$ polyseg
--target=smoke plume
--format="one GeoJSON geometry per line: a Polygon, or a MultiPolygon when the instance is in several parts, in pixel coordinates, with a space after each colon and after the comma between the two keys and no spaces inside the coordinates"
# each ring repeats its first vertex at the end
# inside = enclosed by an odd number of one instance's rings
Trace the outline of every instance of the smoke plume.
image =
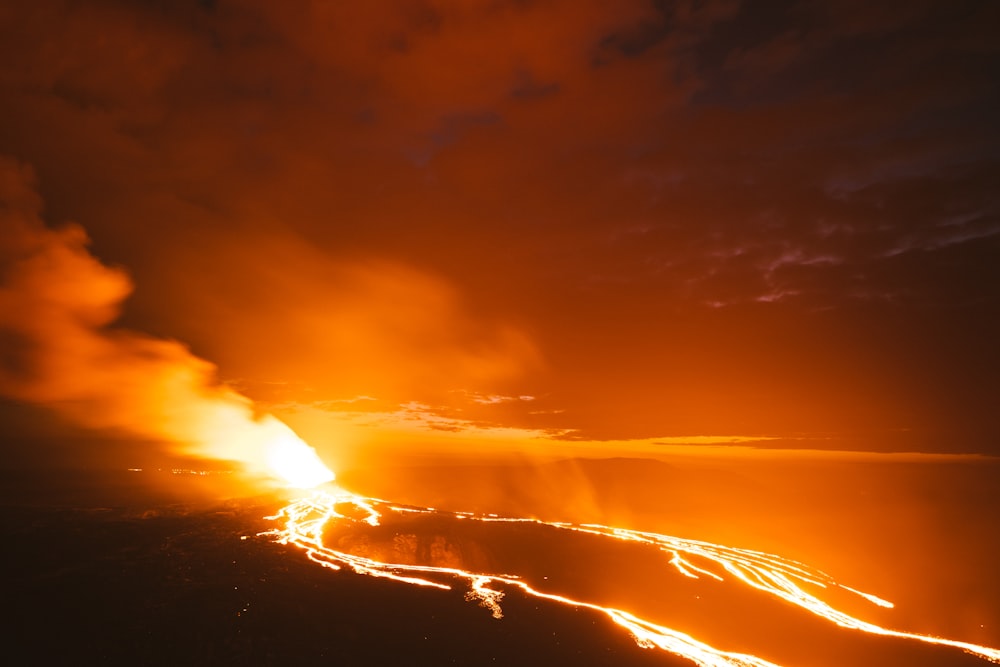
{"type": "Polygon", "coordinates": [[[36,191],[32,169],[10,159],[0,159],[0,393],[10,398],[46,406],[78,424],[92,428],[124,430],[141,437],[170,442],[174,453],[242,462],[249,472],[275,475],[295,484],[307,485],[325,480],[311,477],[297,478],[298,470],[319,464],[319,477],[330,476],[314,454],[288,427],[270,415],[256,415],[250,400],[217,382],[214,365],[193,355],[183,344],[112,326],[133,286],[124,270],[106,266],[88,251],[88,235],[79,225],[69,224],[49,229],[42,219],[42,199],[36,191]]]}

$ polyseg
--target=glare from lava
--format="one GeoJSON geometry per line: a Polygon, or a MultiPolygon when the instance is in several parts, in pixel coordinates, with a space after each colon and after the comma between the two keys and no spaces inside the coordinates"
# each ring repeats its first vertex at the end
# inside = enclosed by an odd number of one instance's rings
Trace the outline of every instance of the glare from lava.
{"type": "Polygon", "coordinates": [[[884,608],[893,604],[876,596],[838,584],[832,577],[807,565],[767,553],[642,531],[592,524],[575,524],[405,506],[362,496],[332,485],[290,502],[270,518],[281,526],[262,534],[299,548],[315,563],[334,570],[346,568],[358,574],[394,580],[402,583],[448,590],[456,583],[466,588],[466,600],[477,602],[499,620],[503,615],[501,604],[506,589],[569,606],[600,612],[630,633],[640,647],[656,648],[687,659],[702,667],[775,667],[775,663],[754,655],[720,650],[679,631],[642,618],[626,610],[572,598],[546,590],[516,574],[479,572],[456,567],[385,561],[332,548],[324,540],[324,535],[333,528],[362,524],[378,527],[386,515],[418,514],[479,522],[522,523],[644,545],[665,553],[669,565],[686,578],[729,579],[799,607],[838,626],[877,635],[895,637],[957,648],[993,663],[1000,664],[1000,649],[932,636],[890,629],[865,621],[837,609],[821,597],[823,591],[841,590],[884,608]]]}

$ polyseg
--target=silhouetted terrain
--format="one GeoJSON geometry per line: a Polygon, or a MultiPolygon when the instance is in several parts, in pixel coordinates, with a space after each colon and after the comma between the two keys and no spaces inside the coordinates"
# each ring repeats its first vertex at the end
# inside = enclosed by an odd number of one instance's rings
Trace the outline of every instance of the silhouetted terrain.
{"type": "MultiPolygon", "coordinates": [[[[80,502],[79,488],[71,490],[78,506],[43,505],[36,494],[30,506],[8,500],[1,509],[9,538],[4,557],[7,654],[23,665],[83,664],[126,665],[477,665],[486,664],[671,665],[688,664],[638,647],[632,640],[600,615],[537,603],[512,592],[506,599],[507,618],[495,621],[487,611],[463,600],[464,591],[429,591],[322,568],[308,561],[302,552],[255,535],[273,525],[262,518],[281,505],[272,499],[259,498],[218,504],[149,506],[149,496],[134,488],[127,503],[108,508],[80,502]]],[[[107,500],[107,493],[95,488],[94,499],[107,500]]],[[[56,500],[65,488],[55,487],[49,495],[56,500]]]]}
{"type": "Polygon", "coordinates": [[[662,461],[646,459],[571,459],[546,463],[458,464],[446,461],[342,472],[338,478],[343,485],[364,494],[417,505],[628,527],[765,551],[801,561],[825,571],[844,584],[883,596],[897,605],[892,611],[864,608],[865,618],[892,627],[1000,647],[1000,488],[1000,464],[989,459],[970,462],[946,461],[768,459],[689,458],[662,461]]]}
{"type": "MultiPolygon", "coordinates": [[[[112,474],[3,475],[2,511],[10,540],[4,550],[8,648],[18,664],[287,665],[291,664],[400,665],[687,665],[663,652],[640,649],[627,634],[598,613],[548,603],[507,590],[501,621],[465,599],[461,584],[451,591],[430,590],[318,567],[299,550],[257,535],[274,525],[263,518],[283,505],[283,499],[265,496],[223,501],[198,493],[211,480],[179,478],[167,485],[144,486],[142,475],[112,474]]],[[[342,550],[398,549],[398,535],[412,536],[414,558],[428,558],[430,543],[444,539],[467,567],[549,576],[553,590],[624,604],[726,650],[746,650],[787,665],[918,665],[938,667],[988,664],[959,651],[846,631],[791,606],[734,586],[688,581],[666,566],[661,555],[637,547],[535,526],[480,524],[441,517],[403,518],[375,529],[360,527],[327,535],[342,550]],[[779,647],[771,656],[756,650],[768,644],[779,647]]],[[[608,514],[655,504],[624,518],[638,524],[683,508],[688,522],[712,518],[707,508],[698,513],[692,493],[706,482],[683,468],[652,462],[614,460],[559,462],[541,470],[425,468],[395,473],[403,503],[420,500],[403,488],[418,481],[424,491],[459,503],[464,493],[474,509],[503,509],[490,502],[527,503],[545,479],[551,503],[544,511],[559,513],[551,493],[582,474],[591,486],[592,500],[608,514]]],[[[718,483],[740,490],[747,502],[733,507],[733,515],[750,532],[764,496],[780,498],[784,490],[764,486],[751,470],[746,475],[722,473],[718,483]]],[[[819,515],[824,489],[773,517],[781,528],[796,511],[809,511],[836,535],[835,511],[819,515]]],[[[966,570],[961,575],[982,585],[978,596],[954,590],[954,614],[969,613],[968,602],[990,594],[996,574],[966,570]]],[[[871,621],[920,619],[922,610],[873,612],[871,621]]],[[[939,591],[947,572],[910,583],[939,591]]],[[[894,575],[909,573],[913,563],[885,564],[894,575]]],[[[846,584],[869,590],[866,585],[830,572],[846,584]]],[[[853,475],[861,495],[867,488],[863,476],[853,475]]],[[[854,543],[844,550],[862,554],[866,546],[854,543]]],[[[913,526],[913,516],[899,515],[907,528],[913,526]]],[[[919,563],[932,554],[912,554],[919,563]]],[[[360,474],[343,482],[362,483],[360,474]]]]}

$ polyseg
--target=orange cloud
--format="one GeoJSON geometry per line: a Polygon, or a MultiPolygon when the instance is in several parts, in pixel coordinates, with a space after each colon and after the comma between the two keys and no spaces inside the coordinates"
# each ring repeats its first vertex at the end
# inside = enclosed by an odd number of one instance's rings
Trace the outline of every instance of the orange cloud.
{"type": "Polygon", "coordinates": [[[190,353],[182,344],[109,326],[118,316],[121,303],[131,289],[124,271],[104,266],[87,251],[87,235],[75,224],[49,230],[40,218],[41,200],[34,192],[31,170],[6,158],[0,164],[0,252],[3,281],[0,287],[0,334],[11,354],[0,366],[0,393],[18,400],[41,404],[87,427],[122,430],[164,442],[180,453],[242,462],[251,472],[274,476],[293,484],[312,484],[332,478],[311,449],[286,426],[270,415],[255,415],[250,400],[217,383],[214,366],[190,353]]]}
{"type": "Polygon", "coordinates": [[[95,255],[127,267],[137,287],[122,313],[121,325],[183,340],[255,396],[309,403],[365,394],[391,404],[445,404],[447,391],[544,397],[536,407],[505,404],[502,419],[516,427],[579,430],[600,438],[729,433],[867,432],[875,442],[886,432],[927,431],[936,447],[991,448],[996,441],[995,285],[996,197],[993,5],[946,8],[921,3],[894,14],[856,4],[831,13],[811,2],[790,2],[786,11],[731,1],[379,2],[89,3],[37,0],[0,11],[0,150],[37,167],[51,219],[78,219],[92,238],[95,255]]]}

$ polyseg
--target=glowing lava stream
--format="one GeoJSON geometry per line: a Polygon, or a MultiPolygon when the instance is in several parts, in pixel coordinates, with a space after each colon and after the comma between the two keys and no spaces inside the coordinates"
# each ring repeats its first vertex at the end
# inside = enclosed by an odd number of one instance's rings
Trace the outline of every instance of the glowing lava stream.
{"type": "MultiPolygon", "coordinates": [[[[284,521],[284,527],[263,533],[284,544],[291,544],[303,549],[312,561],[335,570],[346,567],[359,574],[390,579],[410,584],[447,589],[452,587],[435,579],[439,578],[465,580],[469,588],[465,599],[477,602],[498,619],[502,617],[500,602],[504,594],[497,586],[516,587],[528,595],[603,613],[630,632],[640,647],[660,649],[691,660],[701,667],[778,667],[773,663],[752,655],[725,652],[702,643],[683,633],[642,619],[623,610],[577,600],[538,590],[515,575],[477,573],[455,568],[383,562],[329,548],[323,542],[323,534],[328,522],[335,520],[360,521],[377,527],[382,516],[379,506],[399,513],[442,514],[440,510],[399,506],[337,488],[331,492],[319,491],[290,503],[268,519],[284,521]],[[342,513],[347,507],[355,509],[348,515],[342,513]]],[[[910,639],[957,648],[1000,665],[1000,650],[975,644],[889,629],[860,620],[836,609],[801,587],[801,583],[823,588],[838,588],[860,596],[877,606],[892,607],[892,602],[837,584],[830,576],[800,563],[771,554],[647,532],[589,524],[580,524],[447,512],[452,517],[485,522],[529,523],[650,545],[668,554],[670,564],[684,576],[693,578],[708,577],[722,581],[726,573],[751,587],[796,605],[839,626],[879,635],[910,639]],[[696,565],[687,556],[710,562],[717,571],[696,565]]]]}

